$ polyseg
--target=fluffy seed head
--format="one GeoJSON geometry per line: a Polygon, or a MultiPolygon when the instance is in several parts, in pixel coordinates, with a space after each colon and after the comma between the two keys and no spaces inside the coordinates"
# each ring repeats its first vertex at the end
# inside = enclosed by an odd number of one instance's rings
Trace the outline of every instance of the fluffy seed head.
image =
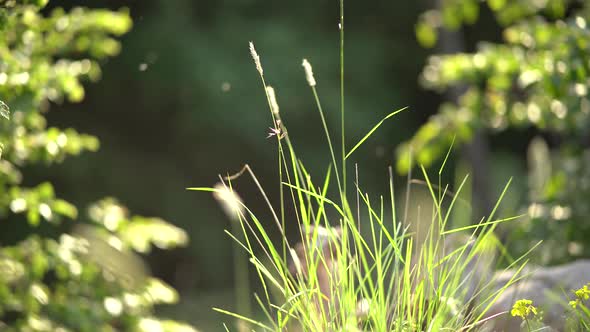
{"type": "Polygon", "coordinates": [[[303,59],[303,61],[302,65],[304,68],[306,76],[308,83],[311,87],[314,87],[316,84],[315,78],[314,78],[312,69],[311,64],[306,60],[308,59],[303,59]]]}
{"type": "Polygon", "coordinates": [[[214,198],[217,200],[228,217],[233,220],[239,220],[239,216],[244,212],[244,206],[240,197],[234,190],[223,183],[219,182],[214,187],[215,191],[213,193],[214,198]]]}
{"type": "Polygon", "coordinates": [[[255,49],[254,46],[253,42],[249,42],[249,47],[251,55],[255,63],[257,71],[258,71],[260,75],[263,75],[263,70],[261,65],[260,58],[255,49]]]}
{"type": "Polygon", "coordinates": [[[267,86],[266,88],[270,104],[271,110],[274,114],[278,114],[279,112],[279,106],[276,99],[276,96],[274,88],[270,86],[267,86]]]}

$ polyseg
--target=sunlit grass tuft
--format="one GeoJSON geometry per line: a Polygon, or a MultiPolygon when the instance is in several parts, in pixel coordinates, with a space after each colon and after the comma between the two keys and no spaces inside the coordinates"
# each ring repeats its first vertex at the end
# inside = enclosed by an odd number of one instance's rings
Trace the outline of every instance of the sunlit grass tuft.
{"type": "MultiPolygon", "coordinates": [[[[235,218],[232,231],[227,233],[246,254],[262,283],[263,293],[254,295],[266,319],[251,317],[245,304],[237,305],[237,313],[221,309],[214,309],[242,320],[255,330],[284,331],[458,331],[477,329],[485,320],[485,311],[502,290],[517,279],[512,279],[503,289],[495,290],[488,286],[497,241],[492,233],[498,224],[518,218],[494,219],[496,211],[507,189],[507,185],[490,215],[474,225],[451,229],[449,219],[466,180],[453,193],[441,183],[441,174],[446,163],[446,157],[438,171],[438,184],[433,184],[426,169],[421,168],[424,187],[428,190],[429,198],[421,218],[412,221],[408,216],[408,194],[403,215],[397,213],[393,172],[389,168],[389,197],[368,195],[357,182],[346,183],[346,161],[383,123],[406,108],[389,113],[350,149],[346,150],[344,128],[342,124],[341,157],[336,153],[317,90],[318,84],[309,61],[303,60],[304,74],[316,103],[330,153],[331,164],[320,182],[313,182],[302,161],[298,158],[277,103],[278,91],[266,84],[261,58],[250,42],[250,50],[265,92],[272,121],[270,138],[276,139],[280,194],[278,207],[273,206],[252,169],[247,165],[237,174],[220,177],[221,183],[212,188],[188,188],[194,190],[213,192],[230,215],[235,218]],[[258,188],[272,215],[273,221],[281,236],[279,243],[272,241],[269,229],[234,193],[234,181],[241,176],[248,176],[258,188]],[[300,236],[294,242],[287,239],[285,229],[287,219],[296,221],[300,236]],[[427,221],[423,240],[418,240],[409,225],[427,221]],[[352,208],[347,194],[347,184],[353,189],[356,200],[352,208]],[[293,204],[295,215],[285,216],[286,204],[293,204]],[[330,197],[334,184],[338,188],[336,197],[330,197]]],[[[341,80],[341,116],[344,124],[343,42],[344,34],[343,5],[341,0],[340,44],[341,80]]]]}

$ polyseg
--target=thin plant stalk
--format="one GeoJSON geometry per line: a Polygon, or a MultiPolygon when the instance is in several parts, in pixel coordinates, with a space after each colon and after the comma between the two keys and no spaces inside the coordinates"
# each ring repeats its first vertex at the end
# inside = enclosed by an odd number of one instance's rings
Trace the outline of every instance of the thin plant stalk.
{"type": "Polygon", "coordinates": [[[340,101],[341,123],[341,138],[342,168],[343,188],[341,188],[346,196],[346,160],[345,127],[345,117],[344,94],[344,0],[340,0],[340,21],[339,25],[340,37],[340,101]]]}

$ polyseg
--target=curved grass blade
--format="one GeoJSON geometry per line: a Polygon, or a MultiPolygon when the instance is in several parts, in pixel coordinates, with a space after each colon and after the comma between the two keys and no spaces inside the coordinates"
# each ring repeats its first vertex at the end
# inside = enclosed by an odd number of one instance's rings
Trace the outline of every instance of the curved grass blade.
{"type": "Polygon", "coordinates": [[[377,130],[384,122],[384,121],[397,114],[407,109],[408,107],[406,106],[391,113],[386,116],[371,129],[354,147],[346,154],[345,159],[346,160],[358,147],[373,134],[373,132],[377,130]]]}
{"type": "Polygon", "coordinates": [[[274,331],[273,329],[266,325],[258,321],[249,318],[238,314],[236,313],[225,310],[215,307],[211,308],[217,312],[245,321],[249,323],[260,327],[266,330],[270,331],[274,331]]]}

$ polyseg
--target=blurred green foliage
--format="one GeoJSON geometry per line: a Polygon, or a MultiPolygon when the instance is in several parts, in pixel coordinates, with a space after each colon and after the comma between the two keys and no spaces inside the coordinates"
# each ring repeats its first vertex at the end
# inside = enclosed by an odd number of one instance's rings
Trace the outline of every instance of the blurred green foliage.
{"type": "Polygon", "coordinates": [[[0,243],[0,331],[195,331],[191,326],[154,317],[154,306],[161,303],[174,303],[179,298],[174,289],[163,282],[150,276],[137,253],[147,253],[154,246],[163,250],[184,245],[189,241],[184,231],[158,218],[130,216],[126,208],[113,199],[104,199],[90,206],[87,217],[79,216],[77,208],[65,200],[58,198],[51,183],[44,182],[34,186],[24,186],[27,166],[60,163],[68,156],[98,149],[99,143],[96,137],[79,133],[72,128],[64,129],[47,126],[46,114],[51,103],[60,103],[64,100],[79,102],[84,98],[83,81],[96,81],[101,75],[99,62],[118,53],[121,46],[116,38],[130,30],[132,22],[126,10],[117,11],[77,8],[67,11],[57,7],[47,14],[43,11],[48,1],[2,0],[0,4],[0,113],[0,139],[3,154],[0,163],[0,214],[4,223],[16,222],[18,214],[23,214],[31,230],[24,240],[15,239],[15,243],[0,243]],[[42,223],[56,224],[58,236],[47,236],[36,231],[42,223]],[[70,233],[60,232],[63,219],[80,220],[70,233]]]}
{"type": "MultiPolygon", "coordinates": [[[[406,156],[411,153],[414,160],[427,166],[444,155],[454,136],[459,143],[469,142],[476,131],[483,130],[489,133],[496,133],[510,129],[533,128],[546,139],[538,138],[529,144],[528,158],[529,198],[523,209],[528,215],[526,222],[520,223],[514,234],[522,240],[512,245],[518,253],[523,253],[541,238],[549,242],[541,249],[544,263],[564,260],[571,256],[590,256],[590,206],[588,202],[590,191],[590,153],[588,142],[590,135],[590,102],[587,97],[590,84],[590,30],[587,23],[590,18],[590,1],[549,0],[545,1],[523,0],[506,1],[490,0],[482,4],[474,0],[445,0],[439,9],[425,12],[416,26],[417,39],[426,47],[434,46],[440,29],[458,30],[463,25],[476,23],[481,6],[487,6],[502,27],[504,41],[500,43],[480,42],[475,52],[431,56],[420,77],[423,86],[439,92],[459,87],[464,90],[456,102],[445,103],[413,137],[398,149],[398,156],[406,156]]],[[[400,158],[397,165],[398,171],[407,172],[410,164],[406,158],[400,158]]]]}

